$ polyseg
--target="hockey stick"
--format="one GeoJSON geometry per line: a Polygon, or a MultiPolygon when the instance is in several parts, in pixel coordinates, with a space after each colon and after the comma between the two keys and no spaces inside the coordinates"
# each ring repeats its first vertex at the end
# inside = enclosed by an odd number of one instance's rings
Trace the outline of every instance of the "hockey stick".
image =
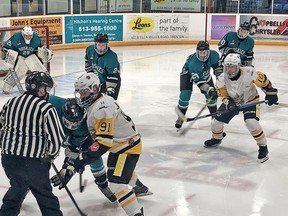
{"type": "Polygon", "coordinates": [[[63,182],[65,182],[63,178],[59,172],[57,168],[53,162],[51,163],[53,168],[55,172],[59,178],[62,184],[63,184],[66,191],[73,203],[81,216],[87,216],[87,214],[86,214],[83,212],[82,212],[74,198],[66,184],[63,182]]]}
{"type": "MultiPolygon", "coordinates": [[[[82,193],[87,185],[87,180],[84,180],[84,183],[82,183],[82,175],[84,170],[80,169],[79,172],[79,187],[80,193],[82,193]]],[[[79,147],[79,154],[83,153],[82,152],[82,142],[79,147]]]]}
{"type": "Polygon", "coordinates": [[[13,78],[20,93],[23,94],[25,92],[20,82],[19,78],[14,69],[10,68],[9,70],[13,78]]]}
{"type": "MultiPolygon", "coordinates": [[[[226,110],[222,111],[218,112],[220,111],[218,111],[214,113],[200,116],[196,117],[198,116],[191,118],[187,118],[185,116],[183,120],[187,122],[193,121],[204,118],[212,116],[212,117],[223,114],[224,113],[229,112],[229,110],[226,110]]],[[[256,103],[247,104],[240,106],[239,105],[239,110],[260,104],[265,103],[267,103],[267,101],[263,100],[262,101],[254,102],[256,103]]]]}
{"type": "Polygon", "coordinates": [[[83,171],[81,170],[79,170],[79,185],[80,193],[82,193],[87,185],[87,180],[85,179],[83,184],[82,181],[82,175],[83,171]]]}
{"type": "MultiPolygon", "coordinates": [[[[194,123],[192,120],[189,124],[184,127],[179,129],[178,132],[178,133],[182,135],[186,134],[186,133],[188,130],[194,123]]],[[[205,104],[197,114],[195,118],[199,117],[205,109],[212,99],[212,97],[210,97],[206,102],[205,104]]],[[[185,115],[181,112],[178,106],[177,107],[176,105],[175,110],[179,118],[183,120],[184,118],[185,120],[185,115]]]]}

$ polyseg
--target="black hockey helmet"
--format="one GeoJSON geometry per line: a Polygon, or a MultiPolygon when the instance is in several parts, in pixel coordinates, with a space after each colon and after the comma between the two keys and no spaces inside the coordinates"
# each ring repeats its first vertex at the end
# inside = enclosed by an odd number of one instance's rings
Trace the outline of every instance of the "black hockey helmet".
{"type": "Polygon", "coordinates": [[[53,87],[54,86],[54,82],[52,78],[49,73],[45,72],[34,71],[30,73],[26,76],[25,83],[26,90],[27,92],[36,96],[38,96],[38,92],[40,88],[45,87],[46,94],[45,95],[43,98],[44,99],[48,99],[48,94],[53,87]]]}
{"type": "Polygon", "coordinates": [[[71,130],[74,130],[78,128],[82,121],[84,117],[84,110],[78,105],[77,100],[76,98],[69,98],[67,99],[66,99],[62,106],[62,112],[63,114],[62,121],[65,127],[66,127],[71,130]]]}
{"type": "Polygon", "coordinates": [[[240,23],[240,28],[244,30],[250,31],[251,27],[249,23],[250,22],[245,22],[241,24],[240,23]]]}
{"type": "Polygon", "coordinates": [[[209,50],[210,48],[208,41],[199,41],[197,45],[196,50],[209,50]]]}
{"type": "Polygon", "coordinates": [[[199,41],[196,48],[196,56],[200,62],[201,61],[204,62],[209,58],[210,54],[210,50],[208,41],[199,41]],[[201,51],[207,51],[205,56],[205,52],[203,56],[203,52],[200,53],[202,54],[198,53],[201,51]]]}
{"type": "Polygon", "coordinates": [[[108,43],[109,39],[108,41],[108,35],[104,33],[99,33],[95,36],[94,40],[95,42],[102,43],[108,43]]]}

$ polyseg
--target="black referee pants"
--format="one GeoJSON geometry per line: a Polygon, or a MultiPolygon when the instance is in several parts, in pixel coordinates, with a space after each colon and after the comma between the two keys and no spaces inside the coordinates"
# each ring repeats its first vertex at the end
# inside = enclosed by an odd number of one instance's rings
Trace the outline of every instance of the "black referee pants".
{"type": "Polygon", "coordinates": [[[10,181],[10,187],[6,193],[3,198],[3,203],[0,210],[0,216],[15,216],[19,214],[22,203],[26,195],[30,190],[36,199],[41,211],[42,216],[61,216],[63,215],[60,209],[59,201],[57,197],[52,193],[52,188],[49,177],[49,170],[52,165],[48,162],[43,160],[38,159],[18,158],[2,155],[2,165],[4,169],[6,174],[10,181]]]}

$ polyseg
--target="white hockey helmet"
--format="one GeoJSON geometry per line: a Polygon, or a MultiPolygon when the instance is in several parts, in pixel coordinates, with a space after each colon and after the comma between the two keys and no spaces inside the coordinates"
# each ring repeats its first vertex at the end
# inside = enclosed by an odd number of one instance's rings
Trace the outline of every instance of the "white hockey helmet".
{"type": "Polygon", "coordinates": [[[75,92],[74,91],[75,97],[78,101],[79,106],[86,108],[88,107],[94,102],[98,95],[99,95],[101,86],[100,81],[97,75],[93,73],[86,73],[77,78],[77,79],[74,84],[75,92]]]}
{"type": "Polygon", "coordinates": [[[240,67],[241,63],[240,55],[235,53],[231,53],[226,56],[223,63],[224,69],[224,73],[226,73],[229,78],[232,78],[236,76],[239,72],[240,67]]]}
{"type": "Polygon", "coordinates": [[[24,39],[26,43],[26,44],[30,44],[30,42],[33,36],[33,31],[31,27],[29,26],[25,26],[22,30],[21,32],[24,39]]]}

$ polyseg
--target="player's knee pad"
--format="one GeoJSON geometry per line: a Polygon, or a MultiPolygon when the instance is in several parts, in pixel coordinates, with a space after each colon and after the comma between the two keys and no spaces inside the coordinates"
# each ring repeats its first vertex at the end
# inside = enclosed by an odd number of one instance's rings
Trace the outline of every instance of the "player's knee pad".
{"type": "Polygon", "coordinates": [[[211,127],[213,131],[219,131],[223,129],[224,123],[221,121],[216,120],[218,119],[214,119],[211,123],[211,127]]]}
{"type": "Polygon", "coordinates": [[[250,132],[253,131],[255,131],[259,129],[260,128],[261,128],[259,121],[255,120],[257,119],[251,118],[250,119],[246,119],[245,122],[245,124],[247,128],[250,132]]]}

